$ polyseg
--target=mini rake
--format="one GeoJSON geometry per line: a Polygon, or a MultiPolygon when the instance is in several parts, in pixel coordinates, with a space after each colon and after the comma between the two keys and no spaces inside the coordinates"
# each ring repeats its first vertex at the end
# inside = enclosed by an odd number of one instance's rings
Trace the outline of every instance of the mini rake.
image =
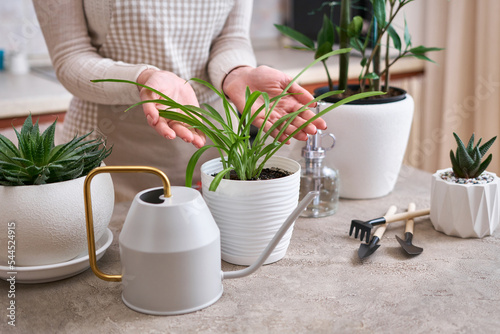
{"type": "Polygon", "coordinates": [[[354,230],[356,239],[359,235],[362,241],[366,234],[366,242],[369,242],[370,238],[371,231],[373,227],[379,225],[404,220],[411,219],[422,216],[430,214],[430,209],[424,209],[411,212],[396,213],[396,214],[384,216],[366,221],[356,220],[352,220],[351,223],[349,234],[351,236],[354,230]]]}

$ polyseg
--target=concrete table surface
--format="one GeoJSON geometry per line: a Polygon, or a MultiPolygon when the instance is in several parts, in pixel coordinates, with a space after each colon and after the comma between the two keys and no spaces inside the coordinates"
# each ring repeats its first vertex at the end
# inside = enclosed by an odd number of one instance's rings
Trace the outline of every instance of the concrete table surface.
{"type": "MultiPolygon", "coordinates": [[[[176,316],[151,316],[132,311],[121,302],[121,283],[106,282],[99,279],[89,270],[70,278],[45,284],[16,284],[16,328],[7,324],[7,299],[8,283],[0,280],[0,308],[4,314],[0,323],[0,333],[494,333],[500,329],[500,231],[482,239],[463,239],[447,236],[434,230],[428,217],[416,218],[414,244],[424,248],[423,253],[415,257],[405,256],[394,235],[404,236],[404,222],[391,223],[380,243],[381,247],[363,262],[356,256],[361,241],[348,236],[351,218],[366,219],[378,217],[392,204],[398,205],[399,212],[405,210],[410,201],[414,201],[419,209],[429,206],[430,174],[410,168],[403,168],[396,189],[386,197],[369,200],[342,200],[338,212],[330,217],[319,219],[299,219],[296,223],[289,250],[285,258],[276,263],[265,266],[249,277],[223,281],[224,293],[220,300],[208,308],[193,313],[176,316]]],[[[98,264],[107,273],[120,273],[120,268],[117,238],[128,208],[126,204],[117,204],[110,226],[115,236],[113,243],[98,264]]],[[[240,268],[223,262],[223,270],[234,270],[240,268]]]]}

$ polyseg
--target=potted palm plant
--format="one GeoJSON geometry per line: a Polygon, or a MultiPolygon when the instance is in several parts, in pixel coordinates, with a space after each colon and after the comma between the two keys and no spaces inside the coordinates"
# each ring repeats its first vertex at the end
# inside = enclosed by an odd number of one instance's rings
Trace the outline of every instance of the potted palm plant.
{"type": "Polygon", "coordinates": [[[455,152],[450,151],[451,168],[439,170],[432,176],[431,193],[431,205],[430,218],[435,229],[449,235],[465,238],[473,237],[480,238],[491,235],[500,223],[500,182],[496,174],[486,171],[488,166],[492,159],[491,153],[483,162],[482,159],[495,140],[496,136],[480,146],[481,138],[476,144],[473,133],[466,146],[457,135],[453,133],[458,146],[455,152]]]}
{"type": "MultiPolygon", "coordinates": [[[[85,229],[85,216],[82,190],[85,177],[88,172],[99,165],[111,152],[111,148],[106,148],[102,139],[86,140],[90,133],[79,137],[75,136],[71,141],[55,146],[54,141],[55,130],[57,119],[41,135],[37,121],[34,125],[30,114],[26,119],[20,131],[16,131],[18,142],[17,146],[4,136],[0,134],[0,244],[9,245],[14,241],[15,254],[11,254],[6,251],[0,253],[0,264],[5,265],[13,258],[17,266],[44,266],[69,261],[87,249],[85,229]],[[9,239],[8,227],[15,228],[15,240],[9,239]]],[[[114,203],[113,185],[109,175],[103,175],[94,185],[93,193],[99,199],[94,202],[97,223],[95,232],[99,239],[105,232],[112,214],[114,203]]]]}
{"type": "MultiPolygon", "coordinates": [[[[348,66],[353,57],[349,59],[344,54],[339,60],[339,82],[338,89],[344,92],[339,95],[332,95],[325,99],[322,107],[357,92],[381,90],[387,94],[371,98],[356,100],[335,110],[324,118],[337,139],[335,153],[327,156],[328,161],[339,169],[343,185],[340,191],[340,196],[346,198],[374,198],[386,195],[392,191],[397,179],[408,140],[413,116],[414,101],[404,90],[389,86],[390,68],[399,60],[405,57],[413,57],[430,61],[426,53],[442,49],[421,46],[413,47],[406,21],[402,38],[393,27],[392,22],[402,9],[413,0],[372,0],[372,17],[367,31],[363,31],[363,19],[359,16],[350,19],[350,0],[341,0],[340,5],[340,26],[335,28],[329,16],[323,16],[323,24],[318,34],[317,43],[295,30],[282,25],[276,25],[277,29],[285,35],[302,44],[299,49],[311,51],[318,57],[332,49],[334,44],[334,30],[338,31],[340,47],[350,46],[359,52],[361,69],[357,85],[347,85],[348,66]],[[390,46],[398,52],[394,56],[389,52],[390,46]],[[385,55],[381,55],[384,48],[385,55]],[[383,78],[384,84],[380,85],[383,78]]],[[[334,89],[326,64],[324,64],[327,72],[328,86],[318,88],[315,92],[316,97],[334,89]]],[[[333,9],[339,2],[326,2],[333,9]]]]}
{"type": "MultiPolygon", "coordinates": [[[[124,82],[144,87],[158,94],[162,99],[139,102],[133,106],[151,102],[166,108],[159,111],[160,116],[187,124],[202,131],[211,140],[213,144],[202,147],[191,157],[186,170],[186,186],[191,186],[192,178],[195,166],[201,155],[209,149],[217,149],[221,156],[202,165],[202,185],[203,195],[221,231],[222,259],[232,263],[246,265],[254,262],[286,218],[294,209],[298,202],[300,175],[300,165],[292,160],[275,156],[281,147],[296,134],[316,119],[343,104],[357,99],[382,94],[378,92],[365,92],[348,97],[328,107],[299,127],[282,142],[278,140],[295,118],[312,104],[337,92],[328,92],[318,97],[302,108],[276,121],[268,131],[264,132],[264,125],[279,101],[286,96],[289,88],[303,72],[318,62],[332,55],[349,52],[348,48],[327,53],[310,64],[294,78],[280,95],[271,98],[264,92],[247,90],[244,110],[236,111],[224,94],[205,81],[198,79],[192,80],[206,86],[215,92],[223,100],[224,110],[219,112],[209,105],[204,105],[205,109],[189,105],[179,104],[164,94],[149,87],[130,81],[107,79],[94,81],[105,81],[124,82]],[[264,121],[254,137],[250,139],[250,126],[259,114],[265,114],[264,121]],[[268,170],[272,173],[282,174],[283,177],[264,180],[263,174],[268,170]],[[276,129],[280,129],[274,139],[269,135],[276,129]],[[258,110],[252,114],[253,105],[258,106],[258,110]],[[234,125],[231,117],[239,120],[234,125]]],[[[291,229],[270,256],[266,263],[277,261],[285,255],[291,235],[291,229]]]]}

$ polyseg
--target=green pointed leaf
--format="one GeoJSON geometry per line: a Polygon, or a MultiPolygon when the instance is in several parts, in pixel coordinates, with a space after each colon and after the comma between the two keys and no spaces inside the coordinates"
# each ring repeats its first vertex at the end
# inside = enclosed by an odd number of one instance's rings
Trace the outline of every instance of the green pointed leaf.
{"type": "Polygon", "coordinates": [[[376,73],[372,72],[369,73],[362,78],[364,79],[379,79],[379,77],[376,73]]]}
{"type": "Polygon", "coordinates": [[[373,9],[373,13],[377,21],[377,23],[380,27],[385,26],[386,20],[385,0],[372,0],[373,9]]]}
{"type": "Polygon", "coordinates": [[[477,172],[477,177],[481,175],[487,168],[491,162],[492,160],[492,154],[490,154],[481,164],[477,172]]]}
{"type": "Polygon", "coordinates": [[[326,42],[318,46],[318,48],[315,54],[315,59],[317,59],[328,53],[332,51],[332,49],[333,45],[329,42],[326,42]]]}
{"type": "Polygon", "coordinates": [[[274,24],[275,27],[284,35],[304,45],[308,50],[313,51],[314,51],[314,41],[305,35],[292,28],[282,25],[274,24]]]}
{"type": "Polygon", "coordinates": [[[355,16],[351,21],[348,26],[347,32],[347,36],[350,38],[356,38],[360,36],[362,30],[363,24],[363,18],[360,16],[355,16]]]}
{"type": "Polygon", "coordinates": [[[483,145],[479,148],[479,149],[481,156],[484,156],[486,152],[487,152],[494,142],[496,140],[497,136],[495,136],[489,140],[483,145]]]}
{"type": "Polygon", "coordinates": [[[317,40],[318,48],[325,43],[329,43],[331,45],[335,44],[334,43],[334,36],[335,36],[333,24],[329,17],[327,15],[323,15],[323,23],[321,28],[318,33],[317,40]]]}
{"type": "Polygon", "coordinates": [[[392,41],[395,48],[400,52],[401,52],[402,47],[401,40],[398,34],[391,24],[387,31],[392,41]]]}
{"type": "Polygon", "coordinates": [[[407,48],[411,47],[412,43],[411,40],[411,36],[409,32],[409,29],[407,24],[406,17],[404,19],[404,39],[406,47],[407,48]]]}

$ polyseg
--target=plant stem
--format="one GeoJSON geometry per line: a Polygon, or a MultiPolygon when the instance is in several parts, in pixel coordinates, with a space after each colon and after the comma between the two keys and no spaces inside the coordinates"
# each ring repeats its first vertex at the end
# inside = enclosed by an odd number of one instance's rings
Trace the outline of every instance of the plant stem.
{"type": "MultiPolygon", "coordinates": [[[[350,22],[350,0],[342,0],[341,5],[339,39],[340,48],[345,48],[349,47],[350,43],[349,37],[347,34],[348,27],[350,22]]],[[[349,62],[350,53],[346,53],[339,55],[339,79],[338,90],[345,90],[347,87],[348,76],[349,62]]],[[[329,89],[332,90],[332,88],[329,89]]]]}
{"type": "Polygon", "coordinates": [[[331,91],[333,91],[333,85],[329,72],[326,62],[326,60],[323,60],[321,61],[325,69],[327,76],[328,84],[330,92],[331,91]]]}
{"type": "MultiPolygon", "coordinates": [[[[381,29],[374,47],[370,56],[366,64],[366,66],[365,73],[361,76],[364,77],[369,74],[369,69],[374,57],[376,52],[379,47],[383,34],[385,33],[392,22],[401,8],[409,2],[400,2],[396,10],[389,18],[389,20],[382,29],[381,29]]],[[[364,83],[362,80],[362,85],[364,88],[364,83]]]]}
{"type": "MultiPolygon", "coordinates": [[[[385,70],[384,91],[388,93],[389,87],[389,79],[390,81],[389,72],[389,66],[390,68],[389,59],[389,50],[390,38],[389,34],[387,34],[386,39],[386,44],[385,65],[385,70]]],[[[390,16],[388,17],[393,17],[394,3],[394,1],[389,1],[390,5],[390,16]]]]}

